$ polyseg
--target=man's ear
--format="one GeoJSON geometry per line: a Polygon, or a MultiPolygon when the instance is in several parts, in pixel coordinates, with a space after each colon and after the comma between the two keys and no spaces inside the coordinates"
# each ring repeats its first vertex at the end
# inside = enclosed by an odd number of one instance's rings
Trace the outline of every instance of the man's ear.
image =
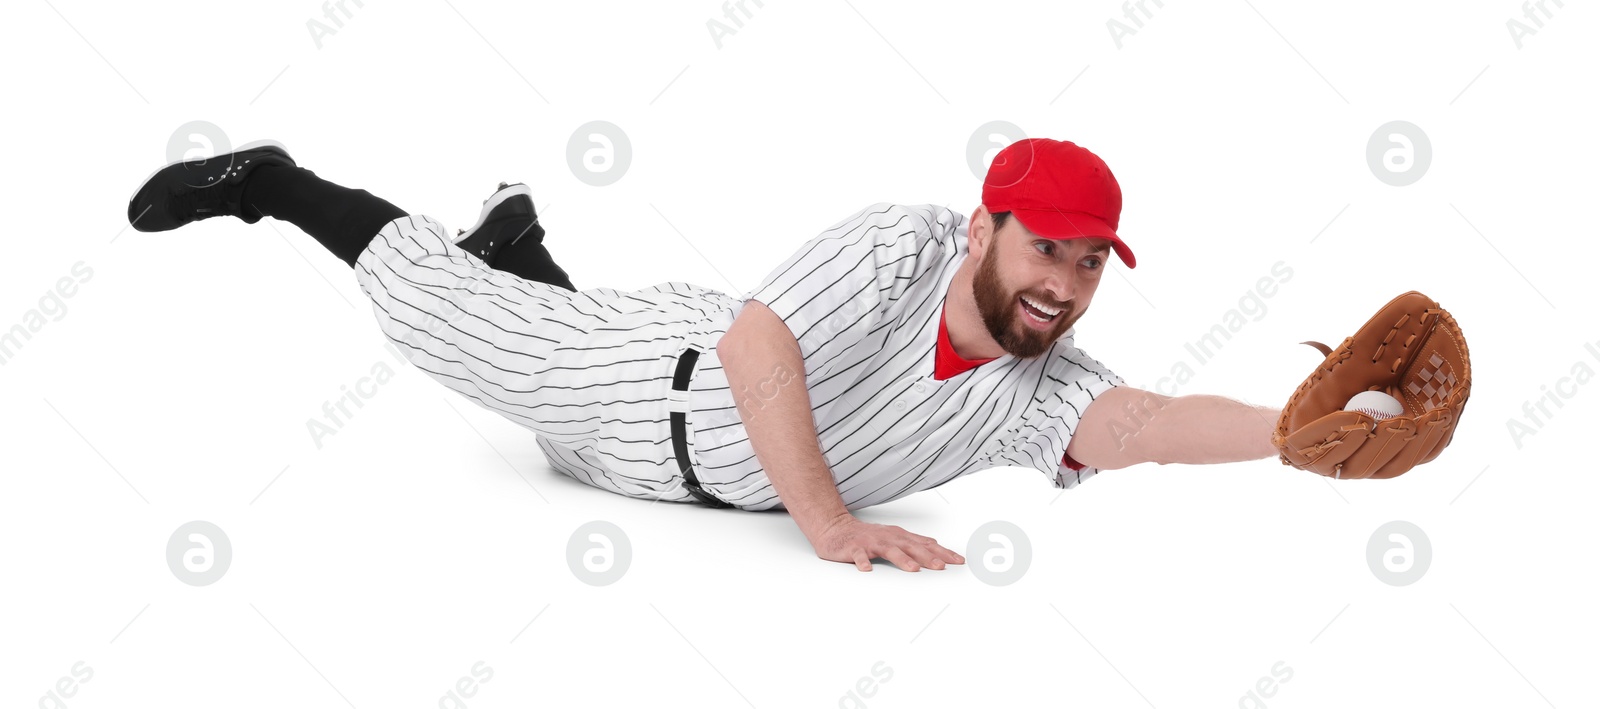
{"type": "Polygon", "coordinates": [[[993,243],[994,235],[992,217],[985,206],[981,204],[973,212],[968,224],[968,252],[971,257],[981,259],[984,253],[993,243]]]}

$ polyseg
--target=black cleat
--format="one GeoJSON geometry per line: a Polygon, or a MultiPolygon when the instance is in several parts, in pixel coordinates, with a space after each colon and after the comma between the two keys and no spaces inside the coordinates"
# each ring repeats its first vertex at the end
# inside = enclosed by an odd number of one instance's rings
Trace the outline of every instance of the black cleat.
{"type": "Polygon", "coordinates": [[[282,144],[267,140],[246,144],[234,152],[209,158],[173,162],[152,174],[133,195],[129,202],[128,219],[136,230],[146,232],[168,231],[192,222],[218,216],[235,216],[252,225],[264,217],[261,213],[243,206],[244,184],[252,170],[263,165],[298,166],[282,144]]]}
{"type": "Polygon", "coordinates": [[[457,231],[456,245],[492,266],[496,255],[506,246],[525,238],[541,243],[545,231],[538,223],[529,187],[521,183],[508,185],[502,182],[496,192],[484,201],[477,223],[470,229],[457,231]]]}
{"type": "Polygon", "coordinates": [[[458,247],[479,258],[489,267],[531,281],[548,284],[570,291],[577,290],[564,270],[556,264],[543,244],[545,233],[535,213],[530,190],[526,185],[501,183],[497,192],[485,201],[477,223],[469,230],[461,230],[455,243],[458,247]]]}

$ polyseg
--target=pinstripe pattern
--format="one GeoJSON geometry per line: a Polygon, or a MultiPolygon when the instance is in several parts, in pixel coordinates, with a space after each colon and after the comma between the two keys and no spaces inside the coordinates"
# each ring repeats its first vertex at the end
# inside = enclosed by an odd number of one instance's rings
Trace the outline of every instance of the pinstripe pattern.
{"type": "Polygon", "coordinates": [[[711,333],[703,326],[712,312],[737,306],[727,295],[685,283],[669,282],[629,293],[604,287],[575,292],[496,271],[449,241],[444,225],[425,215],[412,215],[389,222],[357,258],[356,275],[384,333],[414,365],[445,386],[533,431],[554,468],[583,482],[627,496],[689,502],[671,452],[667,395],[678,353],[687,345],[704,343],[711,333]]]}
{"type": "Polygon", "coordinates": [[[1076,472],[1060,464],[1067,444],[1089,402],[1123,380],[1074,345],[1072,329],[1042,357],[1023,361],[1007,355],[941,382],[932,376],[939,315],[950,279],[966,256],[966,219],[943,207],[878,203],[836,224],[801,247],[741,298],[680,281],[629,292],[600,287],[575,293],[498,271],[452,244],[443,225],[421,214],[388,223],[357,258],[356,274],[384,333],[414,365],[445,386],[531,430],[554,468],[585,483],[632,497],[688,502],[671,448],[667,397],[677,356],[690,345],[703,352],[690,387],[690,457],[706,490],[748,511],[783,508],[755,456],[714,346],[749,298],[759,300],[782,316],[801,346],[820,443],[847,506],[856,509],[889,501],[982,469],[1010,465],[1040,469],[1057,487],[1068,488],[1099,472],[1090,466],[1076,472]]]}
{"type": "MultiPolygon", "coordinates": [[[[939,316],[951,278],[966,256],[966,218],[940,206],[878,203],[842,221],[808,242],[738,301],[760,300],[783,318],[800,344],[820,443],[847,507],[854,509],[883,503],[980,470],[1007,465],[1040,469],[1057,487],[1068,488],[1099,472],[1091,466],[1077,472],[1060,464],[1067,444],[1089,402],[1123,380],[1073,344],[1074,327],[1040,357],[1023,361],[1008,354],[944,381],[933,379],[939,316]]],[[[719,359],[704,356],[691,387],[697,472],[706,489],[741,508],[755,510],[783,508],[748,440],[719,359]]],[[[760,397],[760,392],[738,392],[739,397],[760,397]]]]}

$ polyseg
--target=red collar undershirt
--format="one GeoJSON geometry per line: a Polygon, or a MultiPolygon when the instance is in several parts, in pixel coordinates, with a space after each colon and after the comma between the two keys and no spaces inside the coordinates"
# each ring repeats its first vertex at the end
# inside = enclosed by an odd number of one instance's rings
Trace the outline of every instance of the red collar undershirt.
{"type": "MultiPolygon", "coordinates": [[[[950,341],[946,325],[943,307],[941,311],[935,355],[934,376],[935,380],[945,380],[998,358],[991,358],[971,360],[961,357],[954,349],[950,341]]],[[[1079,470],[1084,466],[1065,454],[1062,463],[1073,470],[1079,470]]]]}

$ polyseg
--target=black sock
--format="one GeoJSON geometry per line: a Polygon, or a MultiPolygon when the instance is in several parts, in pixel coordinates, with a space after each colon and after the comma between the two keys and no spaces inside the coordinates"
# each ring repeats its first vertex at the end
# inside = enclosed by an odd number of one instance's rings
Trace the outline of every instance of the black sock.
{"type": "Polygon", "coordinates": [[[577,291],[565,271],[555,263],[547,249],[542,245],[543,229],[537,225],[518,239],[501,247],[493,257],[492,268],[510,273],[525,279],[553,285],[573,291],[577,291]]]}
{"type": "Polygon", "coordinates": [[[243,195],[244,207],[293,224],[314,238],[336,256],[352,267],[362,251],[386,224],[409,213],[363,189],[351,189],[323,180],[306,168],[266,164],[250,173],[243,195]]]}

